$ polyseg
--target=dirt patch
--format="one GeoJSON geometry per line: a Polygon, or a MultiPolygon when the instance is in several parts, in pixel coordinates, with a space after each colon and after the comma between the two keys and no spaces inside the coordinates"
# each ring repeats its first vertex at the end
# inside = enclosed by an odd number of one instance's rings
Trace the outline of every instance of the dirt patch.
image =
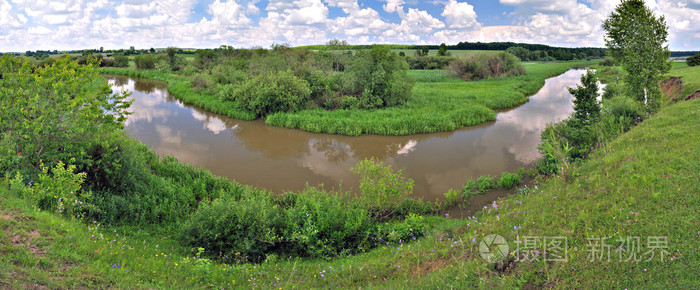
{"type": "Polygon", "coordinates": [[[700,90],[698,90],[696,91],[684,99],[686,100],[686,101],[694,99],[696,99],[700,98],[700,90]]]}
{"type": "Polygon", "coordinates": [[[516,258],[511,257],[510,258],[499,261],[495,263],[494,268],[499,275],[508,274],[510,274],[516,266],[517,264],[516,258]]]}
{"type": "Polygon", "coordinates": [[[22,236],[16,233],[10,236],[10,241],[12,246],[19,247],[26,247],[30,252],[30,253],[36,257],[41,258],[45,257],[46,250],[36,245],[33,241],[35,241],[42,236],[40,234],[36,229],[32,229],[26,236],[22,236]]]}
{"type": "Polygon", "coordinates": [[[422,277],[432,272],[440,270],[446,268],[449,263],[448,259],[439,258],[437,259],[424,261],[418,265],[413,266],[411,271],[414,275],[413,276],[417,278],[422,277]]]}
{"type": "Polygon", "coordinates": [[[667,80],[660,82],[660,87],[662,92],[666,97],[675,101],[680,97],[683,87],[683,82],[681,77],[669,77],[667,80]]]}

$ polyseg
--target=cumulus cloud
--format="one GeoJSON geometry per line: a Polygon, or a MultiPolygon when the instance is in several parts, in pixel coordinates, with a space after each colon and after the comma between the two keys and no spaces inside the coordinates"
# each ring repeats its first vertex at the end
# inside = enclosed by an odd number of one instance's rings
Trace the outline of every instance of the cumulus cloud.
{"type": "MultiPolygon", "coordinates": [[[[15,51],[46,49],[123,48],[133,46],[140,48],[172,46],[187,47],[214,47],[224,44],[240,47],[267,46],[273,43],[287,43],[293,45],[317,44],[324,43],[333,38],[343,39],[354,44],[381,43],[456,43],[462,41],[496,41],[535,42],[561,46],[603,46],[602,22],[618,4],[620,0],[499,0],[501,4],[513,7],[513,12],[503,16],[507,19],[497,26],[485,26],[476,19],[490,19],[494,14],[480,15],[480,11],[472,5],[475,0],[436,0],[432,1],[378,0],[374,3],[354,0],[210,0],[203,3],[199,0],[95,0],[76,0],[55,1],[47,0],[0,0],[0,50],[15,51]]],[[[644,0],[659,15],[664,14],[670,27],[671,49],[699,49],[700,21],[700,0],[644,0]]]]}
{"type": "Polygon", "coordinates": [[[444,11],[440,14],[446,18],[446,23],[450,28],[455,29],[478,29],[480,26],[479,22],[476,21],[477,15],[473,6],[465,2],[458,2],[455,0],[450,0],[445,6],[444,11]]]}

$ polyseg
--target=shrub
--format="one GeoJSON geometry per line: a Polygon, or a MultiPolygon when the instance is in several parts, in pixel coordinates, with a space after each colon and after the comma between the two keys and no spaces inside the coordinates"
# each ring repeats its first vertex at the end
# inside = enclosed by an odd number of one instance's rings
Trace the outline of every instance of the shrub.
{"type": "Polygon", "coordinates": [[[618,84],[614,83],[609,83],[604,87],[602,97],[605,99],[611,99],[618,96],[621,96],[623,92],[623,88],[618,84]]]}
{"type": "Polygon", "coordinates": [[[382,161],[372,159],[366,159],[357,164],[351,171],[361,176],[360,187],[361,194],[356,198],[369,209],[371,214],[375,219],[382,220],[392,217],[406,198],[412,195],[414,182],[412,179],[405,180],[401,175],[401,169],[394,173],[390,165],[385,165],[382,161]]]}
{"type": "Polygon", "coordinates": [[[299,193],[289,193],[283,198],[289,201],[284,214],[284,226],[281,232],[282,239],[279,246],[280,251],[285,254],[292,254],[300,256],[323,257],[331,257],[354,253],[364,248],[370,248],[372,241],[368,234],[375,230],[375,222],[370,219],[367,211],[357,203],[347,200],[338,194],[326,192],[316,188],[310,187],[299,193]]]}
{"type": "Polygon", "coordinates": [[[345,72],[345,76],[351,80],[341,94],[354,96],[359,100],[361,109],[370,109],[388,106],[393,106],[405,102],[410,95],[414,81],[407,74],[408,67],[404,59],[385,47],[380,47],[376,46],[369,50],[363,50],[358,52],[353,58],[346,68],[345,72]]]}
{"type": "Polygon", "coordinates": [[[635,121],[641,120],[645,116],[645,112],[643,106],[636,101],[628,97],[621,95],[619,95],[610,99],[605,102],[603,108],[604,114],[609,115],[616,119],[620,117],[628,118],[635,121]]]}
{"type": "Polygon", "coordinates": [[[209,74],[201,73],[196,73],[190,77],[190,84],[193,89],[193,91],[198,93],[201,92],[212,92],[215,85],[215,83],[209,74]]]}
{"type": "Polygon", "coordinates": [[[688,66],[695,66],[700,65],[700,53],[699,53],[695,55],[688,58],[687,57],[686,63],[687,61],[688,66]]]}
{"type": "Polygon", "coordinates": [[[607,57],[605,59],[599,62],[599,65],[604,66],[615,66],[619,65],[611,58],[607,57]]]}
{"type": "Polygon", "coordinates": [[[120,54],[115,54],[113,57],[114,60],[113,65],[115,67],[128,67],[129,65],[129,61],[128,57],[123,54],[119,53],[120,54]]]}
{"type": "Polygon", "coordinates": [[[154,69],[156,65],[157,60],[155,55],[150,54],[147,54],[143,55],[138,55],[134,57],[134,61],[137,69],[154,69]]]}
{"type": "Polygon", "coordinates": [[[311,90],[307,82],[296,77],[289,71],[281,71],[276,73],[267,73],[256,76],[243,83],[229,95],[223,96],[225,100],[234,101],[238,106],[247,110],[253,113],[257,116],[266,116],[278,112],[294,112],[303,109],[310,101],[311,90]]]}
{"type": "Polygon", "coordinates": [[[506,76],[513,76],[525,74],[525,69],[520,63],[517,57],[509,53],[502,52],[497,54],[485,54],[483,53],[471,56],[466,56],[457,58],[448,65],[447,70],[457,75],[464,80],[471,80],[482,79],[491,77],[506,76]]]}
{"type": "Polygon", "coordinates": [[[248,191],[240,199],[236,199],[227,197],[215,200],[210,204],[201,205],[200,207],[182,227],[180,233],[180,241],[186,245],[205,248],[205,253],[211,256],[225,256],[234,257],[239,254],[254,262],[260,262],[264,260],[267,253],[276,245],[280,238],[276,229],[281,227],[283,220],[280,209],[266,193],[248,191]]]}

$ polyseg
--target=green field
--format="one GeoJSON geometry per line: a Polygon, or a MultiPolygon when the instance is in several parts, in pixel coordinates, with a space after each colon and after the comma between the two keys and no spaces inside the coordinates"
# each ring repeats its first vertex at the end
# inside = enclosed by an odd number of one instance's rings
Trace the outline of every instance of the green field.
{"type": "Polygon", "coordinates": [[[700,191],[697,181],[700,170],[700,138],[697,134],[700,100],[695,100],[671,105],[593,154],[590,159],[574,169],[566,180],[555,178],[540,181],[534,186],[521,188],[514,194],[477,213],[474,219],[457,220],[443,217],[426,217],[431,225],[425,237],[409,243],[390,244],[362,254],[330,260],[313,260],[274,256],[261,264],[228,264],[197,258],[196,251],[178,245],[172,235],[158,235],[138,228],[112,227],[61,218],[49,213],[40,212],[23,200],[9,194],[5,182],[0,187],[0,251],[0,288],[101,288],[262,287],[266,288],[351,287],[428,288],[441,287],[545,287],[568,288],[629,287],[680,288],[697,286],[699,262],[697,229],[700,191]],[[566,237],[569,249],[566,262],[513,262],[504,270],[479,258],[478,242],[488,234],[500,234],[509,241],[510,249],[514,249],[516,238],[526,236],[566,237]],[[658,248],[656,259],[621,262],[614,251],[610,260],[589,261],[589,240],[609,236],[608,244],[618,247],[625,243],[616,240],[639,237],[642,247],[649,247],[648,237],[666,237],[665,260],[661,262],[658,248]]]}

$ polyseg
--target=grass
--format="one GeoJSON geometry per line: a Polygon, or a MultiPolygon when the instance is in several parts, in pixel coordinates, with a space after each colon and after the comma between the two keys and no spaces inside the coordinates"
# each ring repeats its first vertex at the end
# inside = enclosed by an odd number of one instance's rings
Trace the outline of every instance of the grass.
{"type": "Polygon", "coordinates": [[[690,67],[684,62],[680,63],[674,62],[674,67],[668,75],[682,77],[684,85],[681,95],[683,97],[685,97],[700,89],[700,66],[690,67]]]}
{"type": "Polygon", "coordinates": [[[154,236],[135,228],[111,228],[69,220],[36,210],[24,201],[9,194],[4,183],[0,187],[0,288],[33,288],[40,285],[51,288],[104,287],[152,288],[209,287],[281,287],[384,287],[388,288],[485,287],[630,288],[679,288],[698,285],[699,254],[697,250],[700,199],[698,181],[700,151],[696,150],[700,144],[698,120],[700,99],[672,105],[596,152],[564,180],[556,177],[541,181],[532,188],[523,187],[506,199],[498,200],[471,219],[458,220],[441,217],[427,217],[432,227],[426,237],[410,243],[390,244],[362,254],[328,260],[289,259],[285,257],[273,257],[261,264],[222,263],[197,258],[195,250],[180,247],[170,236],[154,236]],[[509,241],[510,249],[515,249],[517,236],[566,237],[568,244],[568,262],[511,262],[505,271],[479,258],[478,242],[488,234],[499,234],[509,241]],[[606,243],[620,247],[619,238],[640,237],[641,255],[649,248],[647,237],[667,236],[666,261],[661,263],[658,255],[650,261],[620,262],[614,251],[610,261],[588,261],[588,238],[611,237],[606,243]]]}
{"type": "MultiPolygon", "coordinates": [[[[537,92],[544,84],[545,79],[558,75],[574,67],[583,67],[593,62],[575,61],[577,62],[551,62],[526,65],[526,74],[521,76],[465,82],[453,77],[441,70],[431,71],[409,71],[416,81],[410,99],[404,104],[398,106],[374,110],[340,110],[330,111],[319,109],[305,110],[294,113],[277,113],[267,117],[266,124],[275,126],[299,129],[312,132],[338,134],[355,136],[365,134],[390,135],[405,135],[446,131],[452,131],[459,128],[495,120],[496,116],[495,110],[512,107],[527,102],[528,96],[537,92]]],[[[235,108],[231,103],[222,101],[212,94],[191,92],[188,79],[178,75],[132,69],[103,68],[101,72],[151,78],[167,82],[169,92],[186,103],[195,105],[215,113],[223,114],[236,119],[250,120],[255,117],[252,113],[235,108]]]]}
{"type": "Polygon", "coordinates": [[[382,135],[404,135],[454,130],[463,127],[495,120],[496,110],[515,106],[527,102],[527,96],[534,94],[543,86],[545,79],[561,74],[573,67],[589,65],[585,62],[566,62],[562,63],[539,63],[526,66],[526,75],[504,78],[495,78],[478,81],[466,82],[452,78],[443,71],[411,71],[410,75],[416,80],[411,96],[405,104],[398,106],[376,110],[339,110],[333,111],[319,110],[307,110],[294,113],[278,113],[267,117],[266,123],[275,126],[294,128],[312,132],[351,135],[373,134],[382,135]]]}

